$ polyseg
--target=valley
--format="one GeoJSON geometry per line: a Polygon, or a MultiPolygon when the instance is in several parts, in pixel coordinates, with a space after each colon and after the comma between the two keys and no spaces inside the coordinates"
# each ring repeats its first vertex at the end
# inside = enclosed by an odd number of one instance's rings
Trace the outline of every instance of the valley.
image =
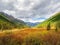
{"type": "MultiPolygon", "coordinates": [[[[36,26],[30,27],[31,25],[28,24],[28,25],[23,21],[22,20],[18,20],[19,19],[13,18],[12,16],[9,16],[9,15],[5,16],[5,13],[0,13],[0,45],[60,45],[60,13],[56,13],[56,14],[54,14],[54,15],[41,23],[38,23],[38,24],[32,24],[32,25],[35,25],[36,26]]],[[[30,23],[31,24],[31,23],[30,23]]]]}

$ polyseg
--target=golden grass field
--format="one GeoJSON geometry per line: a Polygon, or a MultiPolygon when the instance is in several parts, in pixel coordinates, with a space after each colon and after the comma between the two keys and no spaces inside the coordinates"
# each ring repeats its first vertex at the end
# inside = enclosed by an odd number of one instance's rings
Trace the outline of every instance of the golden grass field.
{"type": "Polygon", "coordinates": [[[33,29],[29,28],[25,28],[27,29],[15,29],[3,31],[0,31],[0,45],[60,45],[60,31],[57,31],[57,32],[53,30],[49,30],[49,31],[37,28],[31,28],[33,29]]]}

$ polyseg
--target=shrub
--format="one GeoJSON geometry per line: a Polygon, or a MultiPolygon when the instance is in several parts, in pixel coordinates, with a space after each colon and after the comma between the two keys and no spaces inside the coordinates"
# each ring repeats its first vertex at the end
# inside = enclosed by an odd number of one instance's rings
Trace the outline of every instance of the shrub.
{"type": "Polygon", "coordinates": [[[50,25],[50,21],[47,26],[47,30],[50,30],[51,29],[50,25]]]}

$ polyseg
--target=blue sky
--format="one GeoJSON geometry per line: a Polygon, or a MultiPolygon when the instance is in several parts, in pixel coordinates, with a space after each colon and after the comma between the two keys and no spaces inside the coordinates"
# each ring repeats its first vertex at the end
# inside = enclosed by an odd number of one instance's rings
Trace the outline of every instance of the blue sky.
{"type": "Polygon", "coordinates": [[[53,15],[54,13],[59,12],[60,12],[60,0],[0,0],[0,13],[1,11],[13,16],[16,18],[20,19],[26,22],[41,22],[53,15]]]}

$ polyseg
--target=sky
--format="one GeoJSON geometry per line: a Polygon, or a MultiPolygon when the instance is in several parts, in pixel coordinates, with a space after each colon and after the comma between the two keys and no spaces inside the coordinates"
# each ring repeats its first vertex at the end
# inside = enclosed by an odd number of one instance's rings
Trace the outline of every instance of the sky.
{"type": "Polygon", "coordinates": [[[60,12],[60,0],[0,0],[0,12],[4,12],[15,17],[16,18],[17,18],[26,22],[33,22],[33,23],[37,22],[41,22],[52,16],[54,13],[59,12],[60,12]]]}

